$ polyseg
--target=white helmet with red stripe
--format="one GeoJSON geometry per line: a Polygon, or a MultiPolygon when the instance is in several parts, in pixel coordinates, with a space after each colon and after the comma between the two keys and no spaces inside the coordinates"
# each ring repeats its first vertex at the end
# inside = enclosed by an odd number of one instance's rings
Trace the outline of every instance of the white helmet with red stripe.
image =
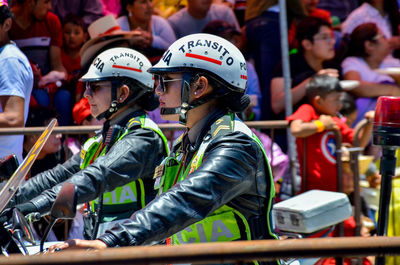
{"type": "Polygon", "coordinates": [[[235,91],[244,93],[247,86],[247,75],[246,60],[238,48],[233,44],[225,39],[211,34],[200,33],[198,34],[192,34],[181,38],[174,42],[164,54],[161,60],[155,66],[150,69],[150,73],[160,74],[170,72],[197,71],[206,71],[221,81],[230,89],[235,91]]]}
{"type": "Polygon", "coordinates": [[[90,66],[87,73],[81,78],[81,81],[86,82],[111,81],[112,85],[112,99],[109,110],[101,114],[97,118],[101,118],[105,117],[106,119],[124,105],[132,103],[146,93],[153,93],[154,85],[154,78],[152,74],[147,71],[152,66],[149,60],[142,54],[130,48],[122,48],[111,48],[99,54],[94,60],[90,66]],[[130,80],[130,89],[132,93],[129,99],[122,103],[118,103],[117,96],[117,89],[122,85],[126,83],[125,80],[130,80]]]}
{"type": "Polygon", "coordinates": [[[125,77],[137,80],[151,91],[153,90],[154,82],[153,75],[148,72],[148,69],[152,66],[149,60],[142,54],[130,48],[122,48],[118,47],[109,49],[99,54],[94,60],[89,68],[87,73],[81,78],[82,81],[89,82],[105,80],[109,80],[117,78],[125,77]]]}
{"type": "Polygon", "coordinates": [[[186,36],[181,38],[174,42],[164,54],[161,60],[154,66],[150,68],[149,72],[159,75],[163,75],[167,73],[183,73],[181,107],[177,108],[161,109],[161,114],[179,114],[181,123],[186,124],[186,112],[204,103],[212,98],[223,97],[229,91],[241,95],[245,93],[247,86],[247,75],[246,60],[238,48],[233,44],[225,39],[211,34],[200,33],[186,36]],[[214,92],[208,98],[200,99],[196,102],[189,102],[190,81],[198,74],[205,74],[222,85],[218,89],[214,88],[214,92]]]}

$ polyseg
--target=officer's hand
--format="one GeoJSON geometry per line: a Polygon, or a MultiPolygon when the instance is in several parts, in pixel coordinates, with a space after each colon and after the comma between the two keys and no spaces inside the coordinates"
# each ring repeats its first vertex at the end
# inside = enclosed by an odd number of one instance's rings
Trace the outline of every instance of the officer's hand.
{"type": "Polygon", "coordinates": [[[18,209],[21,214],[26,215],[33,212],[38,212],[38,210],[36,206],[33,203],[29,202],[25,202],[27,203],[18,204],[13,207],[5,209],[0,215],[0,224],[7,222],[9,223],[11,221],[13,213],[13,209],[16,208],[18,209]]]}
{"type": "Polygon", "coordinates": [[[13,212],[13,208],[7,208],[3,210],[0,214],[0,224],[9,223],[10,223],[12,218],[13,212]]]}
{"type": "Polygon", "coordinates": [[[49,247],[48,253],[52,253],[57,251],[71,249],[94,249],[98,250],[102,249],[107,248],[107,246],[103,241],[97,240],[91,240],[71,239],[73,240],[64,241],[66,242],[56,244],[49,247]]]}

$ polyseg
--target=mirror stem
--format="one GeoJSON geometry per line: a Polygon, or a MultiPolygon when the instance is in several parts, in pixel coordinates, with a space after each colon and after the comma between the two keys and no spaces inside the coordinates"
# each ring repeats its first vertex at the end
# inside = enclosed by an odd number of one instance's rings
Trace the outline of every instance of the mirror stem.
{"type": "Polygon", "coordinates": [[[47,227],[41,240],[40,245],[40,253],[42,253],[44,248],[44,242],[46,241],[50,231],[54,225],[57,220],[57,218],[55,218],[51,217],[50,219],[50,223],[47,227]]]}

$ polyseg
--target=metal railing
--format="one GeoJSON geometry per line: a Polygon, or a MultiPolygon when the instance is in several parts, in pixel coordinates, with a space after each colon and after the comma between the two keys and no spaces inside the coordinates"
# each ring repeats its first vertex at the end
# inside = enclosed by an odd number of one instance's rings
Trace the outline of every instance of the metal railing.
{"type": "MultiPolygon", "coordinates": [[[[101,129],[101,126],[59,126],[54,129],[53,133],[72,134],[83,134],[93,132],[97,130],[101,129]]],[[[284,120],[278,121],[251,121],[245,122],[248,126],[252,128],[265,129],[275,130],[276,129],[286,129],[288,125],[288,122],[284,120]]],[[[0,135],[18,135],[22,134],[26,135],[37,134],[41,134],[46,127],[24,127],[22,128],[0,128],[0,135]]],[[[174,130],[182,130],[186,127],[178,124],[174,124],[168,123],[166,124],[158,124],[161,130],[169,131],[174,130]]]]}
{"type": "Polygon", "coordinates": [[[0,256],[0,264],[18,265],[27,264],[59,265],[64,264],[70,265],[75,264],[147,264],[194,263],[198,264],[227,263],[243,264],[243,262],[255,260],[264,261],[284,258],[307,257],[358,257],[373,256],[400,255],[400,237],[376,237],[366,238],[352,237],[344,238],[321,238],[305,239],[271,240],[241,241],[233,242],[189,244],[178,246],[141,246],[106,249],[98,251],[85,251],[81,250],[69,251],[62,251],[54,254],[29,256],[12,255],[8,258],[0,256]]]}

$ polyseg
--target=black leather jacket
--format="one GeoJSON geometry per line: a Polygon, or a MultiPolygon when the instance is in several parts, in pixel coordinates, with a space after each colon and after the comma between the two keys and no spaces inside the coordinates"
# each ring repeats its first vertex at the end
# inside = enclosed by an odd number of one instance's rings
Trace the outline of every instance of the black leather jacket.
{"type": "MultiPolygon", "coordinates": [[[[262,151],[253,139],[241,132],[232,132],[223,136],[217,137],[210,142],[204,154],[201,166],[182,181],[152,201],[144,208],[134,213],[131,219],[117,225],[98,238],[110,247],[119,246],[142,245],[154,244],[182,230],[188,226],[203,219],[217,209],[226,204],[241,212],[249,222],[251,229],[256,232],[254,225],[266,228],[265,218],[261,221],[262,217],[267,215],[266,206],[270,200],[271,181],[262,151]]],[[[199,147],[203,139],[209,133],[211,124],[225,113],[217,112],[208,121],[197,138],[195,145],[188,148],[193,154],[199,147]]],[[[267,238],[265,231],[252,236],[253,240],[267,238]]]]}
{"type": "MultiPolygon", "coordinates": [[[[78,203],[87,202],[97,198],[102,193],[114,190],[117,187],[122,186],[134,180],[141,179],[149,181],[148,189],[153,192],[153,183],[152,179],[155,167],[160,164],[164,157],[167,155],[163,141],[159,135],[150,129],[137,127],[133,129],[119,141],[112,145],[108,152],[103,156],[98,157],[91,165],[82,170],[80,168],[80,153],[73,156],[63,164],[58,165],[52,169],[39,174],[27,181],[24,185],[20,187],[10,204],[18,204],[29,201],[35,205],[39,212],[43,214],[49,211],[64,181],[71,182],[77,186],[77,191],[78,203]]],[[[136,113],[128,112],[123,117],[119,117],[118,125],[125,126],[130,118],[144,114],[145,113],[141,111],[136,113]]]]}

